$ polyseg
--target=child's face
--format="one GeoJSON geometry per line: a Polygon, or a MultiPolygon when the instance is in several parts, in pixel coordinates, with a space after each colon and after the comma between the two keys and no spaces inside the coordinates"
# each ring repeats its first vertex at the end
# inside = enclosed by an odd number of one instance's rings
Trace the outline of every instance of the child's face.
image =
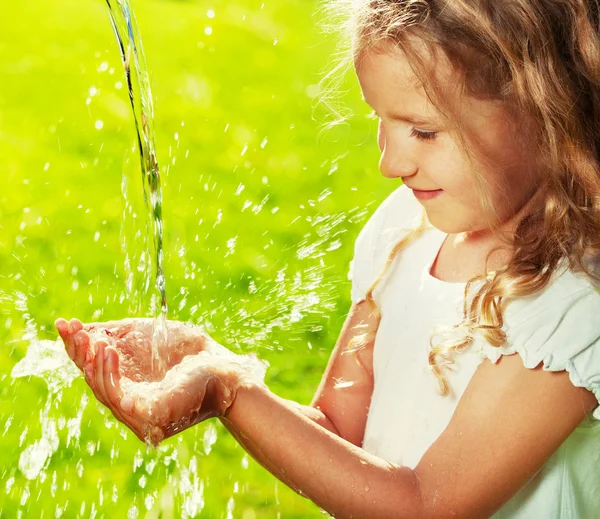
{"type": "MultiPolygon", "coordinates": [[[[419,199],[433,225],[446,233],[453,234],[487,229],[484,211],[464,153],[447,131],[438,112],[428,99],[403,54],[391,48],[367,51],[357,65],[357,74],[365,101],[374,109],[379,118],[378,143],[382,153],[379,166],[383,175],[390,178],[401,178],[409,188],[420,190],[442,190],[437,196],[427,199],[419,199]]],[[[466,139],[474,146],[482,174],[489,187],[501,227],[508,230],[527,208],[525,204],[531,199],[535,180],[532,171],[532,153],[528,152],[527,137],[531,133],[522,128],[511,129],[510,120],[498,103],[462,96],[458,100],[467,129],[466,139]]],[[[434,64],[441,81],[452,82],[453,70],[444,62],[434,64]]]]}

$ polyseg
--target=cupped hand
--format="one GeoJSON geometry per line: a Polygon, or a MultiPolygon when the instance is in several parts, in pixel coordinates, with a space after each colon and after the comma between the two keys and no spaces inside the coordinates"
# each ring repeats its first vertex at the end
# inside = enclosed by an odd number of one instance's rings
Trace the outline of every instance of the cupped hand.
{"type": "Polygon", "coordinates": [[[163,380],[152,382],[134,382],[121,376],[119,372],[119,356],[108,340],[98,339],[96,356],[86,365],[86,378],[96,397],[113,412],[116,418],[126,425],[139,439],[157,445],[162,441],[206,419],[223,415],[232,404],[239,386],[244,379],[244,374],[240,368],[226,359],[203,352],[187,357],[168,371],[163,380]]]}
{"type": "Polygon", "coordinates": [[[83,372],[87,354],[94,355],[89,349],[100,338],[105,338],[118,353],[120,370],[121,375],[135,382],[159,380],[163,378],[166,371],[181,362],[183,358],[215,347],[216,342],[199,327],[192,326],[176,321],[167,321],[166,341],[157,341],[158,357],[165,362],[162,370],[152,366],[153,352],[152,348],[154,325],[154,320],[147,318],[133,318],[113,321],[84,324],[77,319],[66,320],[61,318],[56,321],[55,325],[64,343],[68,355],[83,372]]]}
{"type": "Polygon", "coordinates": [[[161,441],[203,420],[225,414],[234,401],[237,390],[242,384],[258,384],[262,386],[267,363],[259,360],[253,355],[237,355],[215,341],[199,327],[185,325],[176,321],[169,321],[166,348],[171,348],[166,374],[158,376],[152,374],[151,357],[152,319],[130,319],[84,325],[75,318],[68,322],[60,318],[56,324],[70,357],[84,373],[86,381],[99,401],[103,404],[142,441],[148,441],[155,445],[161,441]]]}

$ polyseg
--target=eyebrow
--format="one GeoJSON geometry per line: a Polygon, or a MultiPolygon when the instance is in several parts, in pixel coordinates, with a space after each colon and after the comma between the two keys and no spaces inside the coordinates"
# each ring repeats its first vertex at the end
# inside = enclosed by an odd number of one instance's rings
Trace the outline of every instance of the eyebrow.
{"type": "MultiPolygon", "coordinates": [[[[415,114],[405,114],[389,113],[388,117],[393,120],[397,120],[410,123],[416,125],[421,125],[434,124],[439,122],[435,118],[427,119],[415,114]]],[[[362,99],[368,106],[372,108],[372,106],[368,103],[364,97],[362,99]]]]}
{"type": "Polygon", "coordinates": [[[416,115],[410,114],[403,115],[399,114],[391,113],[387,115],[391,119],[406,122],[417,125],[428,124],[435,122],[434,120],[426,119],[416,115]]]}

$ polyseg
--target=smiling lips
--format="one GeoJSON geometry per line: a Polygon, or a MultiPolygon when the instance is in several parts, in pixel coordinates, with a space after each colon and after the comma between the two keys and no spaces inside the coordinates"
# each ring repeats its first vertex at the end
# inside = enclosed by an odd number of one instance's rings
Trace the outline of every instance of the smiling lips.
{"type": "Polygon", "coordinates": [[[428,200],[436,197],[443,193],[443,190],[439,189],[440,190],[422,190],[412,189],[413,193],[414,193],[415,197],[421,200],[428,200]]]}

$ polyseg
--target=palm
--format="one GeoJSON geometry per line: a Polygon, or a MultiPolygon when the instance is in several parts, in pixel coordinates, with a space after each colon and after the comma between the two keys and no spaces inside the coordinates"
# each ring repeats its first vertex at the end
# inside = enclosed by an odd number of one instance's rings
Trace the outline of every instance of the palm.
{"type": "Polygon", "coordinates": [[[251,380],[253,384],[264,379],[266,364],[252,355],[237,355],[216,342],[199,327],[185,325],[176,321],[168,321],[166,339],[159,353],[166,361],[163,374],[155,375],[152,364],[152,347],[153,321],[148,319],[133,319],[84,325],[74,318],[69,322],[59,318],[55,324],[64,342],[68,355],[85,374],[86,380],[97,399],[109,408],[118,420],[125,424],[143,441],[148,440],[155,444],[198,422],[223,413],[232,403],[238,386],[243,381],[251,380]]]}
{"type": "MultiPolygon", "coordinates": [[[[131,398],[135,407],[127,410],[136,417],[132,420],[123,420],[129,426],[134,424],[133,430],[143,425],[143,430],[151,442],[155,444],[203,420],[219,414],[219,410],[224,404],[228,404],[233,398],[232,383],[224,382],[237,376],[228,359],[204,352],[195,355],[186,357],[183,361],[170,369],[162,380],[149,383],[138,383],[120,378],[118,384],[123,393],[131,398]]],[[[118,361],[114,366],[119,369],[118,361]]],[[[105,381],[104,388],[109,385],[105,381]]],[[[110,409],[115,410],[114,404],[110,409]]],[[[107,393],[107,400],[111,399],[107,393]]]]}
{"type": "Polygon", "coordinates": [[[105,339],[119,354],[119,372],[121,376],[135,382],[155,382],[163,379],[166,372],[179,363],[185,356],[195,354],[206,349],[209,345],[207,337],[200,329],[174,321],[167,321],[167,332],[166,341],[156,341],[156,352],[161,365],[153,366],[153,334],[154,324],[152,319],[128,319],[117,321],[83,324],[74,318],[69,323],[59,319],[56,324],[65,344],[68,354],[80,369],[84,372],[86,355],[94,356],[93,345],[98,339],[105,339]]]}
{"type": "MultiPolygon", "coordinates": [[[[164,369],[158,369],[158,365],[153,367],[152,334],[152,330],[145,326],[141,329],[134,329],[130,331],[125,331],[117,330],[110,338],[109,344],[113,345],[119,354],[120,362],[120,375],[133,381],[138,382],[149,382],[162,379],[163,377],[164,369]]],[[[168,350],[168,344],[157,344],[156,353],[158,359],[167,364],[171,364],[171,357],[168,350]]],[[[97,334],[102,334],[102,332],[88,332],[93,340],[97,334]]]]}
{"type": "Polygon", "coordinates": [[[167,339],[158,352],[166,361],[163,371],[156,375],[152,365],[152,346],[153,322],[149,319],[133,319],[84,325],[74,318],[69,322],[59,318],[56,325],[70,357],[85,374],[87,381],[98,400],[105,405],[143,441],[147,438],[155,444],[198,421],[214,415],[217,409],[232,398],[230,392],[217,380],[228,372],[229,361],[237,356],[217,343],[200,328],[186,325],[175,321],[169,321],[167,327],[167,339]],[[205,395],[210,385],[210,397],[205,402],[205,395]]]}

